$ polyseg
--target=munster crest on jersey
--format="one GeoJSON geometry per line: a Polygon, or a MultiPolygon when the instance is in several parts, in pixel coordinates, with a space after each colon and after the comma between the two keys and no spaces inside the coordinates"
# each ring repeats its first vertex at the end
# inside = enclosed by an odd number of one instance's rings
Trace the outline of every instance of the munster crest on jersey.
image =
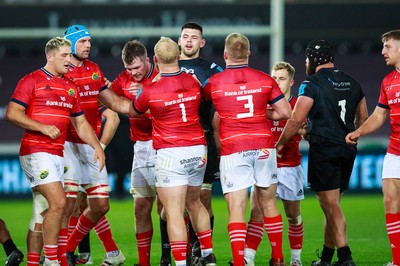
{"type": "Polygon", "coordinates": [[[70,96],[74,96],[75,94],[75,90],[72,88],[71,87],[68,91],[68,93],[70,96]]]}
{"type": "Polygon", "coordinates": [[[99,76],[100,75],[96,72],[93,72],[92,75],[92,79],[94,80],[98,80],[99,76]]]}

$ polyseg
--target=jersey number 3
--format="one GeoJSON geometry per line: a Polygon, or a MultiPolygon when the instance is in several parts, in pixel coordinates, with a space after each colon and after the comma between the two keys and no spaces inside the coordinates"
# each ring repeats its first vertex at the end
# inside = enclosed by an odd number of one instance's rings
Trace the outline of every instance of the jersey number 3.
{"type": "Polygon", "coordinates": [[[243,118],[252,117],[254,114],[254,108],[253,99],[252,95],[248,95],[244,96],[238,96],[237,99],[239,101],[246,101],[245,105],[244,103],[244,108],[249,110],[249,111],[245,113],[241,113],[237,114],[237,118],[243,118]]]}

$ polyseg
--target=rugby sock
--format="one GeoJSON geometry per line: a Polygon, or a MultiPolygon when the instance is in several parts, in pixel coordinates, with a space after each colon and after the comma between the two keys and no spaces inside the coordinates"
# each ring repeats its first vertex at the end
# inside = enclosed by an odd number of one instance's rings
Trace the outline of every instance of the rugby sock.
{"type": "Polygon", "coordinates": [[[347,260],[350,256],[351,258],[351,252],[349,247],[347,246],[342,247],[337,249],[337,254],[339,261],[339,262],[343,262],[347,260]]]}
{"type": "Polygon", "coordinates": [[[58,249],[57,245],[44,245],[43,249],[44,249],[45,260],[46,259],[50,261],[57,261],[57,257],[58,249]]]}
{"type": "Polygon", "coordinates": [[[196,233],[197,238],[199,239],[200,247],[202,253],[202,257],[205,257],[213,252],[212,234],[212,230],[207,230],[203,232],[196,233]]]}
{"type": "Polygon", "coordinates": [[[400,265],[400,213],[393,214],[387,213],[386,214],[386,226],[390,244],[392,250],[392,254],[393,262],[396,265],[400,265]]]}
{"type": "Polygon", "coordinates": [[[68,266],[68,263],[66,257],[66,250],[68,235],[68,229],[66,228],[61,228],[59,233],[58,246],[58,252],[57,257],[59,261],[61,266],[68,266]]]}
{"type": "Polygon", "coordinates": [[[40,253],[30,252],[27,253],[27,258],[26,265],[29,266],[38,266],[40,261],[40,253]]]}
{"type": "Polygon", "coordinates": [[[162,254],[162,258],[170,258],[171,256],[171,249],[168,236],[167,227],[167,222],[160,218],[160,226],[161,242],[162,254]]]}
{"type": "Polygon", "coordinates": [[[279,214],[278,216],[272,217],[264,217],[264,226],[266,230],[271,246],[272,250],[272,255],[271,255],[274,260],[283,259],[282,242],[282,235],[283,227],[282,216],[279,214]]]}
{"type": "Polygon", "coordinates": [[[15,244],[12,239],[8,239],[8,240],[4,242],[3,247],[6,254],[8,257],[13,251],[13,250],[17,248],[15,244]]]}
{"type": "Polygon", "coordinates": [[[72,233],[69,237],[67,243],[67,252],[74,252],[77,246],[81,241],[85,235],[87,235],[90,231],[96,224],[88,219],[85,215],[81,215],[79,218],[78,222],[76,227],[72,233]]]}
{"type": "Polygon", "coordinates": [[[325,262],[331,262],[335,251],[335,249],[330,248],[324,245],[323,248],[322,252],[321,257],[320,259],[325,262]]]}
{"type": "Polygon", "coordinates": [[[118,248],[113,238],[108,220],[104,215],[98,222],[94,228],[94,229],[102,243],[107,253],[112,251],[116,251],[119,249],[118,248]]]}
{"type": "Polygon", "coordinates": [[[294,259],[300,260],[301,253],[303,240],[304,232],[303,223],[302,221],[300,225],[289,224],[288,232],[288,236],[291,249],[291,260],[296,260],[294,259]]]}
{"type": "Polygon", "coordinates": [[[90,252],[90,231],[81,241],[79,244],[78,249],[79,249],[79,253],[86,253],[90,254],[91,250],[90,252]]]}
{"type": "Polygon", "coordinates": [[[175,261],[176,265],[186,265],[186,257],[187,241],[171,241],[170,244],[173,257],[175,261]]]}
{"type": "Polygon", "coordinates": [[[250,220],[248,223],[247,229],[246,240],[246,248],[249,248],[254,250],[257,251],[258,247],[262,240],[264,231],[264,223],[262,222],[254,221],[250,220]]]}
{"type": "Polygon", "coordinates": [[[246,232],[246,223],[238,222],[228,223],[228,231],[230,239],[233,258],[234,264],[236,266],[244,266],[244,251],[246,232]]]}
{"type": "Polygon", "coordinates": [[[71,216],[69,220],[68,231],[68,235],[69,237],[72,233],[78,222],[79,217],[71,216]]]}
{"type": "Polygon", "coordinates": [[[151,243],[153,234],[153,230],[149,230],[149,231],[141,233],[137,233],[136,236],[138,250],[139,262],[138,264],[142,266],[149,266],[150,264],[150,255],[151,243]]]}

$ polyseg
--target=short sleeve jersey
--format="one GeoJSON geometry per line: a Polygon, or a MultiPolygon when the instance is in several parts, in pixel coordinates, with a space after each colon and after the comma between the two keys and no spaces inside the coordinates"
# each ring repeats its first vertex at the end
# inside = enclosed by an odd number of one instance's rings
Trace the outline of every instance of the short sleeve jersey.
{"type": "MultiPolygon", "coordinates": [[[[302,139],[300,134],[296,134],[287,142],[285,144],[280,152],[282,156],[277,158],[278,167],[294,167],[300,165],[302,156],[299,150],[299,143],[302,139]]],[[[272,125],[271,130],[273,135],[274,143],[277,143],[282,132],[288,120],[280,120],[278,121],[272,121],[272,125]]],[[[288,100],[290,104],[292,111],[297,100],[297,97],[291,96],[288,100]]]]}
{"type": "MultiPolygon", "coordinates": [[[[196,75],[197,79],[203,84],[213,75],[222,71],[221,67],[215,63],[199,57],[198,58],[187,60],[179,60],[179,65],[182,71],[187,73],[196,75]]],[[[213,131],[212,123],[212,119],[215,111],[215,109],[211,101],[202,100],[200,104],[199,112],[200,120],[204,130],[213,131]]]]}
{"type": "Polygon", "coordinates": [[[199,83],[190,75],[180,71],[175,73],[161,74],[160,80],[154,83],[144,85],[133,104],[134,110],[139,113],[144,113],[149,109],[152,115],[153,129],[152,133],[153,145],[155,149],[175,147],[184,147],[198,145],[205,145],[205,140],[204,133],[199,120],[198,111],[201,96],[199,83]]]}
{"type": "Polygon", "coordinates": [[[26,108],[26,115],[32,119],[41,123],[56,126],[60,131],[60,136],[53,140],[49,137],[37,131],[26,130],[21,140],[20,155],[22,156],[39,152],[44,152],[60,156],[63,156],[64,145],[71,116],[79,116],[84,114],[79,105],[78,90],[75,83],[63,77],[59,78],[54,76],[43,68],[24,76],[19,82],[12,96],[11,101],[21,105],[26,108]]]}
{"type": "MultiPolygon", "coordinates": [[[[137,118],[129,117],[130,123],[130,139],[133,141],[141,140],[139,141],[147,141],[152,139],[152,129],[151,114],[146,113],[137,118]]],[[[125,70],[119,74],[112,84],[112,88],[117,95],[125,97],[129,99],[134,100],[135,96],[130,93],[129,90],[130,85],[132,82],[136,82],[132,76],[125,70]]],[[[152,64],[150,70],[148,74],[140,83],[144,84],[151,83],[156,76],[157,76],[158,72],[152,64]]]]}
{"type": "MultiPolygon", "coordinates": [[[[98,109],[99,105],[98,100],[99,94],[102,90],[107,89],[104,79],[104,75],[97,64],[89,60],[84,60],[83,65],[84,66],[78,67],[70,65],[68,73],[65,76],[73,81],[77,84],[79,91],[80,101],[81,107],[84,112],[86,118],[89,123],[97,134],[98,109]]],[[[78,143],[84,143],[79,137],[75,129],[72,124],[70,124],[67,137],[67,141],[78,143]]]]}
{"type": "Polygon", "coordinates": [[[391,132],[387,152],[396,155],[400,155],[400,92],[400,74],[398,71],[394,70],[386,76],[383,80],[381,84],[380,94],[378,102],[378,106],[382,108],[389,109],[390,120],[390,124],[391,132]]]}
{"type": "Polygon", "coordinates": [[[213,75],[204,86],[205,97],[212,100],[220,117],[220,127],[221,155],[226,155],[247,150],[267,148],[274,148],[274,144],[272,135],[270,122],[266,119],[266,110],[268,104],[272,104],[284,97],[275,80],[270,76],[263,72],[256,70],[245,65],[228,66],[223,72],[213,75]]]}
{"type": "Polygon", "coordinates": [[[345,136],[350,132],[355,130],[354,120],[357,107],[359,103],[363,98],[364,94],[359,83],[344,72],[334,68],[324,68],[309,77],[299,86],[299,96],[311,97],[314,101],[313,105],[307,117],[307,125],[310,131],[310,145],[315,142],[326,141],[334,142],[343,145],[347,145],[345,141],[345,136]]]}

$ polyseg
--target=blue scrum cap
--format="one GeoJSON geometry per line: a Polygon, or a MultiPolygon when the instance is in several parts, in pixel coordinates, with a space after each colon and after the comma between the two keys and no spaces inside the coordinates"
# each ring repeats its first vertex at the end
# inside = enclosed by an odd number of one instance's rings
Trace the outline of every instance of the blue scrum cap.
{"type": "Polygon", "coordinates": [[[85,26],[81,25],[72,25],[66,29],[64,33],[64,37],[70,41],[72,45],[71,50],[72,50],[72,54],[76,54],[76,44],[78,40],[85,37],[89,37],[91,36],[88,30],[85,26]]]}

